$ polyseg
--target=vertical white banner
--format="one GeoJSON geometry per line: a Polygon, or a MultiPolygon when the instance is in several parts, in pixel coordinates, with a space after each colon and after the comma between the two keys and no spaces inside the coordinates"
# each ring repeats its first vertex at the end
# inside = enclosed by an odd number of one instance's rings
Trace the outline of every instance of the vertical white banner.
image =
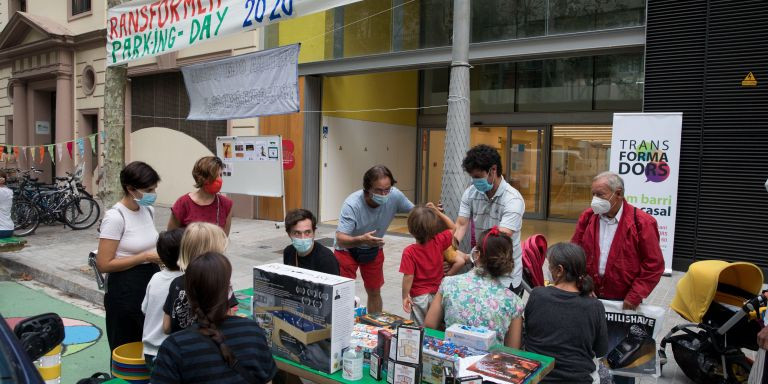
{"type": "Polygon", "coordinates": [[[660,244],[665,263],[665,273],[671,273],[674,240],[680,160],[682,113],[615,113],[613,123],[610,171],[620,174],[625,184],[625,198],[632,205],[652,215],[657,221],[660,237],[660,244]]]}

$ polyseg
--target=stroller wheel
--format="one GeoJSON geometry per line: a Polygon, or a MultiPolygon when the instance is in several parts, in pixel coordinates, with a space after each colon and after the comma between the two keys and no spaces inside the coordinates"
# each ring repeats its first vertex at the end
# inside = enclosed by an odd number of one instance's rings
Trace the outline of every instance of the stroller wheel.
{"type": "Polygon", "coordinates": [[[743,355],[733,360],[729,361],[730,374],[729,378],[730,378],[729,382],[734,383],[747,383],[751,369],[751,365],[744,355],[743,355]]]}

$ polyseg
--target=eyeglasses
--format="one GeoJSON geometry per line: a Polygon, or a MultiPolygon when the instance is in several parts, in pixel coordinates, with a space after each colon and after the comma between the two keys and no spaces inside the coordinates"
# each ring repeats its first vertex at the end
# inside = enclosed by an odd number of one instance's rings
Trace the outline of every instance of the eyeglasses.
{"type": "Polygon", "coordinates": [[[381,189],[375,188],[377,189],[371,189],[371,192],[375,194],[382,195],[388,195],[391,191],[392,190],[391,188],[385,189],[381,189]]]}

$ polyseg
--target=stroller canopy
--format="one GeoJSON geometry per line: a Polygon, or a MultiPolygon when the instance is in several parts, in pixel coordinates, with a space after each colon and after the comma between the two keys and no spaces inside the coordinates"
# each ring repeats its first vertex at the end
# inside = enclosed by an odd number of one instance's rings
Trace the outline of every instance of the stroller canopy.
{"type": "Polygon", "coordinates": [[[718,291],[718,284],[724,284],[754,295],[760,294],[763,282],[763,274],[760,268],[751,263],[737,262],[733,263],[717,260],[708,260],[692,263],[688,271],[678,282],[675,296],[670,306],[674,310],[684,318],[692,322],[700,323],[713,301],[720,302],[741,307],[745,298],[738,297],[718,291]]]}

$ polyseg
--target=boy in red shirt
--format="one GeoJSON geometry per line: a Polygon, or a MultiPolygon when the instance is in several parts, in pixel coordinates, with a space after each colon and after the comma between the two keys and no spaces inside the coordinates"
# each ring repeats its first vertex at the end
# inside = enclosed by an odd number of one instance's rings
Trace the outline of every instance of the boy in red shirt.
{"type": "Polygon", "coordinates": [[[465,257],[453,248],[453,230],[455,226],[452,220],[440,211],[431,202],[424,206],[417,206],[411,212],[408,219],[408,229],[411,235],[416,239],[416,243],[408,246],[403,252],[399,271],[404,274],[402,284],[403,310],[411,314],[411,318],[418,326],[422,325],[430,304],[438,290],[444,276],[456,274],[464,265],[465,257]],[[444,268],[444,261],[450,266],[447,273],[444,268]]]}

